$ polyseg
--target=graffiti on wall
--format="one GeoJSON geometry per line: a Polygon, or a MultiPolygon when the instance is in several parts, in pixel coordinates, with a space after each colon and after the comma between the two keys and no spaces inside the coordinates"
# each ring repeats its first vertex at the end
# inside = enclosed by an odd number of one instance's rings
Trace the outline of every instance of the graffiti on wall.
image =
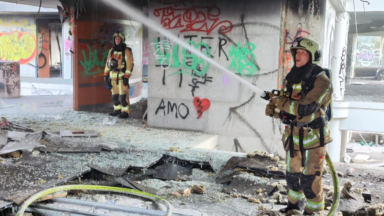
{"type": "Polygon", "coordinates": [[[154,14],[156,17],[160,17],[160,22],[163,27],[167,29],[180,29],[180,33],[187,32],[205,32],[208,36],[214,30],[218,28],[219,32],[224,33],[228,33],[232,31],[233,25],[229,20],[222,20],[221,22],[219,17],[221,13],[220,9],[216,6],[202,7],[188,7],[182,8],[178,7],[168,6],[169,7],[158,8],[154,9],[154,14]]]}
{"type": "Polygon", "coordinates": [[[8,33],[0,32],[0,60],[15,61],[20,61],[20,64],[25,64],[31,61],[36,55],[36,39],[33,34],[15,31],[15,32],[8,33]]]}
{"type": "Polygon", "coordinates": [[[86,76],[90,76],[95,75],[101,73],[103,73],[107,58],[108,57],[109,49],[105,46],[97,48],[97,47],[92,49],[90,45],[86,45],[87,49],[83,49],[82,52],[83,57],[83,61],[80,61],[80,65],[84,68],[83,75],[86,76]]]}
{"type": "Polygon", "coordinates": [[[343,95],[343,91],[345,87],[345,82],[344,84],[345,78],[345,74],[346,76],[345,72],[346,62],[345,63],[346,59],[347,49],[345,46],[342,51],[341,61],[340,66],[339,74],[340,86],[341,95],[343,95]]]}
{"type": "Polygon", "coordinates": [[[232,46],[230,51],[229,54],[232,59],[229,69],[235,69],[236,73],[240,74],[244,76],[248,76],[255,75],[259,70],[255,64],[252,62],[256,61],[256,57],[254,53],[255,49],[256,49],[256,45],[252,43],[246,43],[242,48],[239,42],[236,47],[232,46]],[[249,61],[248,58],[249,57],[254,61],[249,61]]]}
{"type": "Polygon", "coordinates": [[[204,111],[208,110],[210,106],[210,100],[206,98],[202,99],[198,98],[200,97],[195,97],[193,100],[194,107],[195,107],[198,114],[198,119],[201,118],[202,115],[204,111]]]}
{"type": "Polygon", "coordinates": [[[371,48],[363,48],[357,51],[357,62],[358,62],[363,66],[367,67],[375,63],[375,61],[379,58],[380,54],[380,50],[379,49],[375,50],[371,48]]]}
{"type": "Polygon", "coordinates": [[[285,32],[285,44],[292,44],[295,40],[296,38],[301,37],[306,37],[310,35],[310,33],[308,31],[304,30],[301,29],[301,24],[300,26],[297,30],[295,34],[293,35],[290,34],[289,30],[286,29],[285,32]]]}
{"type": "Polygon", "coordinates": [[[143,49],[142,64],[144,65],[148,65],[149,51],[149,45],[147,42],[143,44],[143,49]]]}
{"type": "Polygon", "coordinates": [[[175,113],[175,118],[178,118],[179,116],[183,119],[185,119],[188,117],[189,113],[189,109],[184,103],[180,103],[178,106],[176,103],[171,103],[169,100],[166,107],[165,103],[163,98],[156,110],[155,114],[157,115],[160,110],[163,110],[163,114],[164,116],[169,115],[170,111],[172,116],[173,112],[175,113]]]}
{"type": "Polygon", "coordinates": [[[0,62],[0,94],[1,96],[6,98],[15,97],[19,97],[20,95],[20,66],[18,62],[0,62]]]}

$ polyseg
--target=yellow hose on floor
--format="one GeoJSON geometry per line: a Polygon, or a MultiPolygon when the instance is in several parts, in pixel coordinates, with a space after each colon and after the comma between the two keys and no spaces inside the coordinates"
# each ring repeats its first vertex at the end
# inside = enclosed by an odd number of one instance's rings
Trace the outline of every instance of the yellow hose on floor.
{"type": "Polygon", "coordinates": [[[329,211],[328,216],[332,216],[334,215],[339,204],[340,198],[340,190],[339,186],[338,177],[335,170],[331,159],[327,152],[326,156],[326,160],[331,172],[334,188],[333,202],[330,210],[329,211]]]}
{"type": "Polygon", "coordinates": [[[133,195],[153,200],[154,199],[160,200],[160,202],[163,202],[167,207],[167,209],[166,216],[171,216],[172,214],[173,207],[172,206],[168,201],[161,197],[148,193],[136,190],[129,189],[125,188],[115,187],[104,186],[92,185],[67,185],[63,186],[60,186],[44,190],[32,196],[23,203],[16,215],[17,216],[23,216],[25,211],[29,205],[36,201],[36,200],[45,196],[59,191],[78,190],[90,190],[103,191],[114,192],[133,195]]]}

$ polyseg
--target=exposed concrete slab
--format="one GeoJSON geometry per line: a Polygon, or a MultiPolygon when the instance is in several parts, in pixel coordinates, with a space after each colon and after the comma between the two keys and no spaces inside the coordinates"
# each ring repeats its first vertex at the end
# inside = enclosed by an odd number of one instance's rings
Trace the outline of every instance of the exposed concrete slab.
{"type": "Polygon", "coordinates": [[[217,149],[218,136],[217,135],[213,135],[205,134],[203,135],[194,142],[196,143],[192,145],[195,146],[192,148],[209,149],[217,149]]]}

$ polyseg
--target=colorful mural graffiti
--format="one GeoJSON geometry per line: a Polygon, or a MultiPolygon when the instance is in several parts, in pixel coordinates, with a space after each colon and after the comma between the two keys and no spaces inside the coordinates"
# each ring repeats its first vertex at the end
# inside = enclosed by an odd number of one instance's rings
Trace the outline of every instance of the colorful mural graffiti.
{"type": "Polygon", "coordinates": [[[31,61],[36,55],[36,40],[35,36],[29,33],[25,33],[16,31],[9,33],[4,33],[0,32],[0,60],[13,61],[20,61],[20,64],[25,64],[31,61]]]}

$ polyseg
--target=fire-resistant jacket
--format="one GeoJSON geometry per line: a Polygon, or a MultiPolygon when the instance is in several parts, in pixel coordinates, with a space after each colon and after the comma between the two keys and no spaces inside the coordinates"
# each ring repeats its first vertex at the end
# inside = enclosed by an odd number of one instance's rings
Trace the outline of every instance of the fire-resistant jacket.
{"type": "MultiPolygon", "coordinates": [[[[295,116],[292,122],[306,123],[310,123],[314,120],[326,115],[325,112],[325,108],[327,108],[332,99],[332,95],[333,91],[331,82],[325,73],[320,73],[314,82],[313,88],[303,97],[301,96],[302,88],[302,83],[294,84],[290,86],[286,81],[286,87],[292,87],[292,92],[290,98],[284,99],[285,100],[280,106],[281,111],[288,113],[295,116]],[[300,105],[308,105],[314,102],[316,103],[316,107],[314,112],[308,115],[304,116],[300,116],[298,110],[300,105]]],[[[304,149],[312,149],[320,146],[320,128],[314,129],[307,127],[305,123],[302,127],[303,127],[303,143],[304,149]]],[[[291,126],[287,124],[282,140],[286,151],[289,149],[290,141],[289,137],[291,134],[291,126]]],[[[294,150],[300,150],[299,141],[299,133],[300,127],[293,126],[293,136],[294,150]]],[[[328,143],[332,141],[329,130],[328,125],[324,125],[324,144],[328,143]]]]}
{"type": "MultiPolygon", "coordinates": [[[[117,69],[122,70],[125,68],[125,71],[121,71],[124,72],[119,76],[124,76],[127,78],[129,78],[132,72],[133,64],[133,57],[132,52],[129,48],[125,48],[125,61],[123,61],[123,58],[122,51],[116,51],[112,49],[109,51],[108,56],[107,62],[105,67],[104,76],[108,76],[110,71],[109,64],[110,59],[113,58],[117,60],[118,61],[118,65],[117,69]]],[[[117,78],[111,77],[112,79],[116,79],[117,78]]]]}

